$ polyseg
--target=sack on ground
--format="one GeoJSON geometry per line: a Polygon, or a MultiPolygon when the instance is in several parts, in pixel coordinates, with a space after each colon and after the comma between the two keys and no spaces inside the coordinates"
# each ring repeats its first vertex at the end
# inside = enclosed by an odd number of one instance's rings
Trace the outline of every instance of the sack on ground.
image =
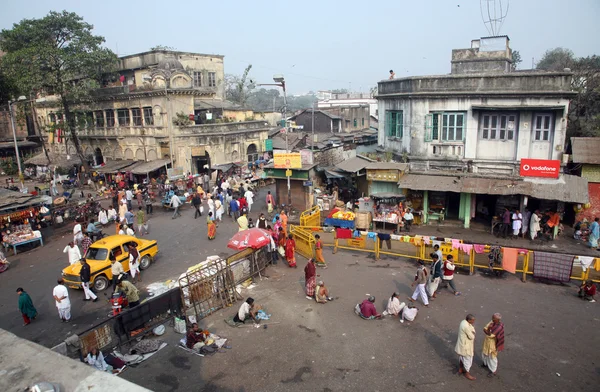
{"type": "Polygon", "coordinates": [[[356,304],[354,310],[355,313],[360,316],[361,315],[360,304],[356,304]]]}
{"type": "Polygon", "coordinates": [[[279,246],[278,251],[281,256],[285,256],[285,251],[283,246],[279,246]]]}
{"type": "Polygon", "coordinates": [[[174,326],[175,332],[182,334],[185,334],[186,332],[186,325],[185,320],[177,317],[175,317],[174,320],[174,326]]]}

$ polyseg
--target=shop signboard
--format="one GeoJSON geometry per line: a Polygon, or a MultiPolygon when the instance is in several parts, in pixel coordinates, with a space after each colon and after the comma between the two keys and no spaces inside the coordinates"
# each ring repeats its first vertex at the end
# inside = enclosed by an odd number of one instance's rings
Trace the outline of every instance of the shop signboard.
{"type": "Polygon", "coordinates": [[[523,177],[532,177],[555,178],[559,178],[560,166],[560,161],[558,160],[527,159],[522,159],[520,163],[520,175],[523,177]]]}
{"type": "Polygon", "coordinates": [[[265,142],[265,151],[272,151],[273,149],[273,140],[271,139],[266,139],[265,142]]]}
{"type": "MultiPolygon", "coordinates": [[[[286,169],[266,168],[264,171],[266,178],[270,178],[287,179],[286,173],[286,169]]],[[[297,170],[291,170],[291,176],[288,177],[293,180],[309,180],[309,171],[297,170]]]]}
{"type": "Polygon", "coordinates": [[[392,182],[398,183],[399,177],[398,170],[394,169],[395,170],[387,169],[367,169],[367,180],[373,181],[392,182]]]}
{"type": "Polygon", "coordinates": [[[297,153],[291,152],[293,153],[279,152],[275,151],[273,155],[274,163],[274,168],[295,169],[302,169],[302,164],[301,155],[298,151],[297,153]]]}
{"type": "Polygon", "coordinates": [[[313,164],[313,152],[310,150],[302,150],[300,151],[301,157],[301,161],[303,165],[309,165],[313,164]]]}
{"type": "Polygon", "coordinates": [[[205,146],[192,146],[191,149],[191,155],[192,157],[196,157],[205,156],[205,146]]]}
{"type": "Polygon", "coordinates": [[[184,172],[183,167],[177,167],[173,168],[168,168],[167,171],[167,175],[169,179],[172,179],[179,178],[183,177],[184,172]]]}

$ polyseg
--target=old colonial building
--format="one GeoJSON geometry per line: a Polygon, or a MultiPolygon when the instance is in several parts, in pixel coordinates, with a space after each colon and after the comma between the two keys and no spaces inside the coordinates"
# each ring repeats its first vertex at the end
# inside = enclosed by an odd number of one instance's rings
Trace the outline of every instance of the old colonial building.
{"type": "Polygon", "coordinates": [[[410,77],[383,81],[378,83],[379,123],[378,143],[382,148],[410,162],[410,173],[400,179],[398,186],[417,199],[425,220],[429,218],[461,220],[467,228],[472,218],[490,219],[502,211],[504,207],[525,209],[564,209],[564,203],[587,203],[587,184],[584,179],[560,172],[565,142],[569,101],[574,95],[571,89],[571,72],[518,71],[512,71],[512,53],[507,36],[483,38],[472,42],[471,48],[453,50],[451,73],[447,75],[410,77]],[[539,159],[539,166],[556,165],[556,177],[543,178],[523,172],[523,162],[527,159],[539,159]]]}
{"type": "MultiPolygon", "coordinates": [[[[193,173],[201,172],[208,165],[247,161],[249,155],[253,157],[263,152],[269,128],[266,121],[253,121],[253,112],[237,107],[224,99],[224,77],[223,56],[159,50],[119,58],[118,77],[114,80],[107,80],[104,87],[94,92],[93,99],[78,106],[78,133],[86,158],[95,165],[109,160],[154,161],[159,167],[173,158],[174,166],[193,173]]],[[[38,121],[42,126],[57,124],[55,132],[47,134],[47,142],[50,151],[57,157],[75,156],[75,148],[68,135],[62,134],[59,130],[63,117],[56,103],[56,97],[48,96],[36,100],[38,121]]]]}

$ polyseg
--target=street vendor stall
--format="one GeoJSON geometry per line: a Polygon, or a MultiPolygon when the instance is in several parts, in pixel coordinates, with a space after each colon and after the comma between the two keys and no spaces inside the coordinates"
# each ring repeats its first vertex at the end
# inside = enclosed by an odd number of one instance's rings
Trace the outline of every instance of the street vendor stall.
{"type": "Polygon", "coordinates": [[[402,218],[402,202],[404,202],[406,198],[403,194],[383,193],[377,193],[379,194],[370,195],[374,202],[373,217],[373,227],[382,226],[383,230],[390,229],[394,229],[394,231],[399,232],[400,227],[403,227],[402,218]]]}
{"type": "Polygon", "coordinates": [[[353,229],[355,226],[355,214],[350,211],[345,211],[338,208],[334,208],[324,222],[325,226],[331,226],[339,228],[349,228],[353,229]]]}
{"type": "Polygon", "coordinates": [[[45,202],[45,198],[0,188],[0,222],[3,234],[2,243],[5,248],[12,247],[15,255],[17,252],[17,247],[30,243],[40,242],[43,247],[42,235],[40,231],[40,210],[45,202]]]}

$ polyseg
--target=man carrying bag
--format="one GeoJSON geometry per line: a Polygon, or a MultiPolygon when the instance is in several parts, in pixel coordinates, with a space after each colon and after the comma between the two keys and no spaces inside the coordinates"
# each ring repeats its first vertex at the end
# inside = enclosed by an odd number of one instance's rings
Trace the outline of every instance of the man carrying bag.
{"type": "Polygon", "coordinates": [[[432,264],[430,278],[426,288],[427,292],[431,300],[432,299],[436,298],[436,292],[440,283],[442,275],[441,266],[442,268],[442,262],[439,258],[438,254],[432,252],[431,256],[432,260],[432,264]]]}

